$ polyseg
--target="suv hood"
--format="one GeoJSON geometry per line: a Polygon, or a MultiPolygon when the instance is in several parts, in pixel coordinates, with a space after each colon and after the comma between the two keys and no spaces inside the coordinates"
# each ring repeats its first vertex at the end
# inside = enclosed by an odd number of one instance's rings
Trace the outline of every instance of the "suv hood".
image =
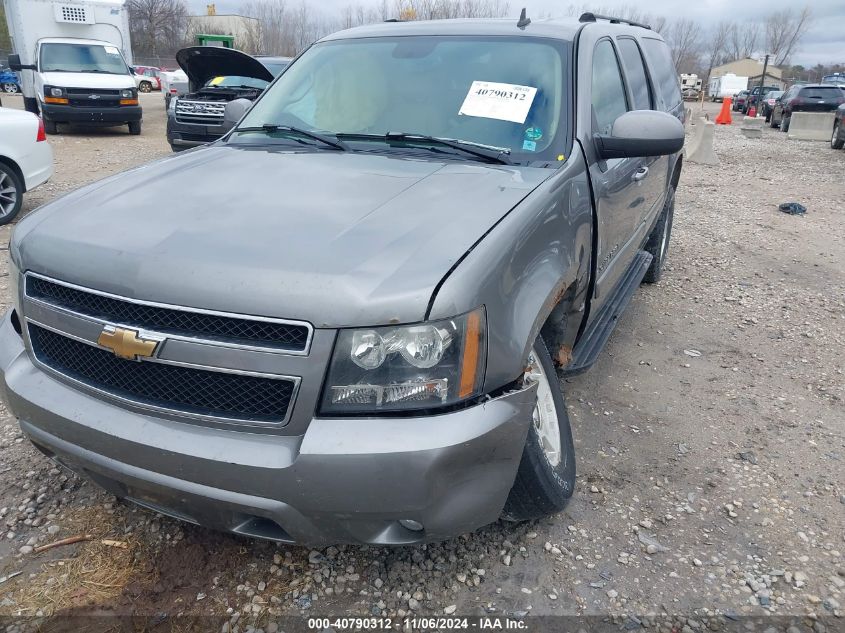
{"type": "Polygon", "coordinates": [[[256,59],[242,52],[236,50],[210,46],[194,46],[179,50],[176,55],[176,61],[186,74],[191,84],[190,90],[194,91],[201,87],[209,80],[217,76],[240,76],[272,81],[274,77],[270,71],[256,59]]]}
{"type": "Polygon", "coordinates": [[[84,187],[42,208],[18,223],[10,250],[20,270],[31,270],[65,281],[127,297],[170,304],[262,316],[308,320],[318,328],[422,321],[437,285],[479,238],[554,171],[549,169],[438,161],[370,154],[217,145],[162,160],[84,187]]]}

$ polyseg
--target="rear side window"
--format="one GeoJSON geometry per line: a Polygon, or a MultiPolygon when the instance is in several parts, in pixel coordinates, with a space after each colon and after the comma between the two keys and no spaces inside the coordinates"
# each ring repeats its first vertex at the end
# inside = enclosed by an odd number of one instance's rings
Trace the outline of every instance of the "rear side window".
{"type": "Polygon", "coordinates": [[[836,87],[818,87],[816,88],[805,88],[801,89],[799,96],[803,98],[814,99],[837,99],[842,98],[843,95],[842,90],[836,87]]]}
{"type": "Polygon", "coordinates": [[[667,108],[672,108],[681,102],[681,96],[677,73],[668,47],[664,41],[648,38],[643,38],[642,42],[659,91],[667,108]]]}
{"type": "Polygon", "coordinates": [[[633,39],[621,38],[617,40],[626,75],[633,98],[633,108],[637,110],[646,110],[652,108],[651,93],[640,49],[633,39]]]}
{"type": "Polygon", "coordinates": [[[617,58],[614,48],[609,40],[602,40],[596,46],[593,57],[592,80],[592,103],[596,126],[596,131],[601,134],[609,134],[616,119],[627,111],[627,99],[617,58]]]}

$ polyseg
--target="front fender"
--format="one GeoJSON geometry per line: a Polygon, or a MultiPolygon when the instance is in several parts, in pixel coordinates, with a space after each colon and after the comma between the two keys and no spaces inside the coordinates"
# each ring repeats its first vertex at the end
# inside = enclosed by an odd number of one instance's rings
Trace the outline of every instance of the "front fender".
{"type": "MultiPolygon", "coordinates": [[[[484,390],[490,392],[510,383],[521,375],[531,346],[551,311],[562,299],[583,301],[589,280],[592,234],[592,210],[587,172],[583,156],[576,151],[557,172],[529,195],[487,234],[442,282],[433,299],[427,319],[449,318],[483,304],[486,308],[488,325],[488,354],[484,390]]],[[[582,305],[570,305],[566,310],[580,319],[582,305]]],[[[566,328],[576,333],[578,328],[566,328]]]]}

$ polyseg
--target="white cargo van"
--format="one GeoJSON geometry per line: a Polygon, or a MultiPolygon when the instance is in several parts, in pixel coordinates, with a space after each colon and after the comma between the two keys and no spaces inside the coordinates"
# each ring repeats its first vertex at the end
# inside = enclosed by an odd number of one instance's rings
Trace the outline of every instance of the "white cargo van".
{"type": "Polygon", "coordinates": [[[708,85],[708,94],[712,101],[715,101],[729,97],[733,98],[738,92],[748,89],[748,77],[742,76],[738,76],[732,73],[729,73],[725,75],[711,78],[708,85]]]}
{"type": "Polygon", "coordinates": [[[131,53],[127,10],[123,0],[97,0],[73,3],[44,0],[5,0],[6,14],[15,54],[9,57],[9,67],[20,72],[26,110],[42,115],[47,133],[57,133],[57,124],[70,123],[111,126],[127,124],[131,134],[140,134],[142,113],[133,76],[130,71],[131,53]]]}

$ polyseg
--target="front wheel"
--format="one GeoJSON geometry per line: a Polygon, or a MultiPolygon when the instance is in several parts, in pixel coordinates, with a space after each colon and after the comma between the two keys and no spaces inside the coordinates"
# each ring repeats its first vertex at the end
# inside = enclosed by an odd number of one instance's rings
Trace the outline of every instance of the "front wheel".
{"type": "Polygon", "coordinates": [[[21,209],[24,186],[21,180],[13,169],[4,163],[0,162],[0,225],[4,225],[9,223],[17,216],[21,209]]]}
{"type": "Polygon", "coordinates": [[[515,481],[503,510],[503,516],[506,520],[519,521],[534,519],[561,511],[572,496],[575,484],[575,456],[570,423],[564,399],[553,362],[544,341],[538,336],[529,355],[524,381],[537,383],[537,399],[532,414],[532,418],[515,481]]]}
{"type": "Polygon", "coordinates": [[[833,131],[830,144],[832,149],[842,149],[845,145],[845,139],[842,138],[841,133],[840,123],[836,122],[834,125],[833,131]]]}
{"type": "Polygon", "coordinates": [[[141,120],[137,121],[133,121],[128,123],[129,131],[130,135],[141,135],[141,120]]]}
{"type": "Polygon", "coordinates": [[[780,128],[782,132],[787,133],[788,133],[790,125],[791,117],[783,117],[781,120],[780,128]]]}

